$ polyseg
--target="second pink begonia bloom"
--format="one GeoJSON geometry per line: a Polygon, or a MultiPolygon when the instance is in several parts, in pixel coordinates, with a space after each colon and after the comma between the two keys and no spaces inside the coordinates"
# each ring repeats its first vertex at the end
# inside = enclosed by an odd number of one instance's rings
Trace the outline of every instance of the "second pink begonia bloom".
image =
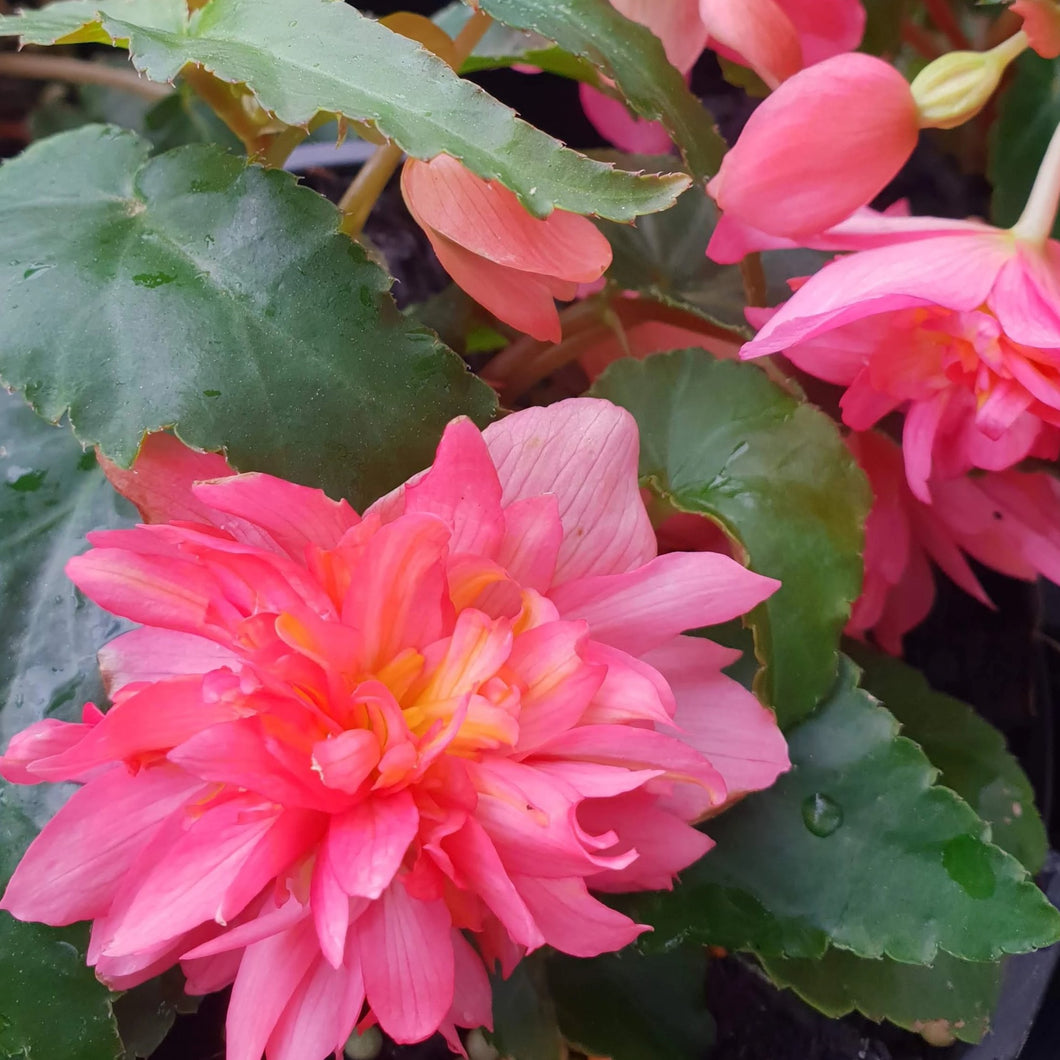
{"type": "Polygon", "coordinates": [[[786,746],[771,712],[721,672],[734,654],[683,631],[735,618],[768,597],[778,585],[722,555],[672,553],[661,557],[638,490],[638,433],[630,415],[602,400],[574,399],[516,413],[481,432],[467,419],[448,425],[432,466],[358,516],[347,503],[263,474],[234,475],[220,457],[193,453],[169,435],[150,436],[132,470],[108,472],[148,521],[137,528],[94,533],[92,550],[68,563],[69,576],[97,604],[142,625],[108,644],[99,656],[113,705],[105,715],[89,706],[82,723],[40,722],[14,738],[0,765],[12,783],[72,780],[83,784],[29,848],[0,903],[18,918],[56,924],[93,920],[89,958],[100,978],[120,991],[180,962],[192,994],[233,986],[227,1025],[227,1060],[317,1060],[342,1047],[355,1025],[376,1022],[399,1043],[417,1042],[441,1030],[459,1051],[456,1028],[491,1024],[488,971],[498,959],[507,973],[524,953],[547,943],[570,955],[590,956],[623,948],[645,929],[590,893],[663,888],[712,844],[693,824],[743,794],[767,786],[788,766],[786,746]]]}
{"type": "Polygon", "coordinates": [[[835,260],[799,286],[792,298],[773,313],[751,313],[762,329],[743,349],[744,358],[782,350],[800,369],[847,388],[841,403],[844,422],[855,430],[866,430],[891,411],[904,411],[903,449],[909,486],[922,501],[930,501],[929,478],[951,478],[973,468],[1000,471],[1031,455],[1052,459],[1060,452],[1060,243],[1031,241],[982,223],[933,221],[929,236],[878,246],[835,260]]]}
{"type": "Polygon", "coordinates": [[[1010,6],[1011,10],[1022,17],[1024,31],[1027,35],[1031,48],[1045,58],[1054,59],[1060,56],[1060,5],[1054,0],[1016,0],[1010,6]]]}
{"type": "Polygon", "coordinates": [[[427,162],[409,158],[402,171],[401,188],[406,205],[416,222],[424,229],[443,267],[457,285],[501,320],[539,340],[557,342],[563,337],[554,299],[572,300],[581,284],[597,280],[611,264],[611,248],[606,238],[587,218],[557,209],[545,219],[534,218],[504,185],[482,179],[450,156],[440,155],[427,162]]]}
{"type": "Polygon", "coordinates": [[[733,148],[727,154],[707,189],[724,212],[745,224],[774,236],[797,239],[827,230],[873,199],[899,171],[916,146],[919,129],[917,108],[906,79],[890,64],[869,55],[854,53],[835,56],[800,72],[785,82],[755,110],[733,148]]]}
{"type": "Polygon", "coordinates": [[[846,443],[868,478],[875,499],[866,523],[863,590],[853,608],[846,632],[862,638],[869,634],[880,647],[893,654],[900,654],[902,637],[926,617],[936,597],[932,562],[965,591],[985,605],[992,603],[969,564],[966,555],[1004,574],[1029,581],[1042,574],[1060,585],[1060,482],[1047,472],[1007,471],[942,480],[932,484],[934,503],[927,506],[913,495],[905,481],[901,448],[885,435],[871,431],[851,434],[846,443]]]}

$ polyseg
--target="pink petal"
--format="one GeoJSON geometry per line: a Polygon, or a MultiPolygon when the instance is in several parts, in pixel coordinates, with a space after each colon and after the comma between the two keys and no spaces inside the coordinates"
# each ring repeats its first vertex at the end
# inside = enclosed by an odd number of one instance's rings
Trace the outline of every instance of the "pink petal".
{"type": "Polygon", "coordinates": [[[234,983],[226,1023],[226,1060],[261,1060],[268,1041],[290,1000],[319,955],[315,933],[311,922],[304,920],[288,931],[274,935],[247,948],[234,983]]]}
{"type": "Polygon", "coordinates": [[[742,0],[738,4],[728,0],[699,0],[701,19],[709,34],[711,45],[724,55],[750,67],[772,88],[799,71],[804,64],[801,45],[794,26],[781,5],[774,0],[742,0]]]}
{"type": "Polygon", "coordinates": [[[520,203],[512,192],[499,183],[483,180],[450,156],[442,154],[427,162],[410,159],[403,168],[401,182],[403,196],[416,222],[486,261],[522,272],[546,275],[576,282],[589,282],[598,278],[611,262],[611,249],[605,237],[586,218],[557,209],[545,219],[534,218],[520,203]]]}
{"type": "Polygon", "coordinates": [[[107,912],[119,883],[163,821],[201,793],[202,783],[169,767],[157,766],[132,775],[121,765],[90,781],[70,798],[29,847],[11,878],[0,906],[16,917],[58,926],[102,916],[107,912]]]}
{"type": "Polygon", "coordinates": [[[733,653],[705,639],[681,636],[649,653],[645,659],[665,677],[676,697],[677,713],[674,719],[679,737],[704,755],[724,778],[729,800],[771,786],[778,775],[790,768],[786,742],[778,727],[775,716],[738,683],[722,673],[722,668],[733,662],[733,653]]]}
{"type": "Polygon", "coordinates": [[[326,843],[328,860],[337,880],[348,895],[377,899],[389,886],[419,828],[419,813],[411,795],[406,789],[391,795],[366,798],[349,810],[333,818],[328,833],[326,843]]]}
{"type": "Polygon", "coordinates": [[[612,6],[626,17],[647,27],[663,44],[669,61],[685,75],[690,71],[706,45],[707,31],[700,16],[698,0],[667,0],[663,4],[657,0],[612,0],[612,6]]]}
{"type": "MultiPolygon", "coordinates": [[[[721,208],[747,224],[777,236],[797,238],[818,233],[834,225],[871,200],[890,181],[911,154],[918,137],[918,115],[907,80],[892,65],[868,55],[854,53],[836,56],[793,75],[756,109],[708,189],[721,208]],[[872,112],[872,122],[865,122],[866,107],[872,112]]],[[[712,0],[720,8],[743,11],[743,6],[712,0]]]]}
{"type": "Polygon", "coordinates": [[[347,530],[360,520],[346,500],[333,501],[321,491],[264,474],[247,474],[192,486],[193,495],[218,513],[211,521],[240,540],[239,526],[245,521],[265,530],[276,545],[298,561],[304,556],[306,547],[311,544],[325,549],[334,548],[347,530]],[[225,516],[237,518],[233,525],[225,516]]]}
{"type": "Polygon", "coordinates": [[[556,496],[544,495],[537,497],[527,497],[511,503],[504,509],[505,533],[496,556],[497,561],[521,587],[545,592],[552,583],[563,538],[563,529],[560,521],[556,496]]]}
{"type": "Polygon", "coordinates": [[[591,957],[622,949],[647,929],[590,897],[583,879],[543,879],[521,875],[514,880],[519,891],[542,931],[547,942],[561,952],[578,957],[591,957]]]}
{"type": "Polygon", "coordinates": [[[453,1002],[455,973],[450,914],[442,900],[423,902],[410,897],[400,882],[395,881],[356,923],[368,1001],[383,1030],[400,1044],[422,1041],[437,1030],[453,1002]]]}
{"type": "Polygon", "coordinates": [[[620,150],[637,154],[665,154],[673,148],[671,138],[661,123],[634,117],[623,102],[585,83],[578,85],[581,105],[586,117],[595,130],[608,141],[620,150]]]}
{"type": "Polygon", "coordinates": [[[122,634],[102,647],[98,654],[100,666],[110,696],[127,684],[138,682],[155,682],[186,675],[205,674],[222,667],[238,670],[239,656],[213,641],[194,634],[144,626],[122,634]]]}
{"type": "Polygon", "coordinates": [[[799,35],[804,66],[809,66],[842,53],[856,50],[862,41],[866,24],[866,11],[861,0],[777,0],[799,35]]]}
{"type": "Polygon", "coordinates": [[[655,538],[638,491],[638,437],[635,421],[626,411],[599,399],[574,398],[548,406],[525,409],[488,426],[483,433],[503,486],[505,506],[526,497],[555,494],[564,535],[555,572],[556,584],[588,575],[622,572],[640,567],[655,555],[655,538]]]}
{"type": "MultiPolygon", "coordinates": [[[[0,758],[0,775],[10,783],[29,785],[40,783],[43,778],[34,771],[33,766],[36,762],[59,756],[77,746],[85,737],[89,730],[86,724],[65,722],[49,718],[34,723],[13,736],[6,751],[0,758]]],[[[63,779],[83,779],[78,774],[63,779]]]]}
{"type": "Polygon", "coordinates": [[[463,1027],[485,1027],[492,1030],[492,993],[488,977],[481,958],[459,931],[453,930],[452,937],[455,961],[455,987],[453,1004],[448,1016],[453,1023],[463,1027]]]}
{"type": "Polygon", "coordinates": [[[100,462],[111,484],[138,508],[145,522],[154,523],[181,520],[210,523],[212,513],[208,506],[194,496],[191,489],[193,482],[223,478],[236,473],[220,454],[201,452],[190,448],[171,434],[158,432],[145,435],[133,466],[128,469],[121,468],[102,457],[100,462]]]}
{"type": "Polygon", "coordinates": [[[551,598],[565,619],[583,619],[589,623],[592,638],[638,656],[687,630],[724,622],[744,614],[767,598],[781,585],[777,580],[753,573],[728,557],[712,553],[668,553],[629,573],[588,577],[566,583],[552,591],[551,598]]]}

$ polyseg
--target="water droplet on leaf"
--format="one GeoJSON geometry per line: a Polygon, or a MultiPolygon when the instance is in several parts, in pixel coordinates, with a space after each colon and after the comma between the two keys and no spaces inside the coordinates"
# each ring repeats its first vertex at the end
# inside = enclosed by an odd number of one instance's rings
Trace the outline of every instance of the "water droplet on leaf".
{"type": "Polygon", "coordinates": [[[154,289],[166,285],[175,281],[177,277],[163,272],[155,273],[142,273],[134,275],[132,278],[133,283],[138,286],[143,288],[154,289]]]}
{"type": "Polygon", "coordinates": [[[802,804],[802,815],[805,826],[813,834],[822,838],[831,835],[843,822],[843,811],[839,804],[825,794],[817,792],[807,797],[802,804]]]}

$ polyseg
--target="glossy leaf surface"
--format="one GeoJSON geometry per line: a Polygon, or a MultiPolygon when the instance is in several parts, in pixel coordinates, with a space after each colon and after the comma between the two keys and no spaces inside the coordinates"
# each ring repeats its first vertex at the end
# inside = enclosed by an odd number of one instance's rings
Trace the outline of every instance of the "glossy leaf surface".
{"type": "Polygon", "coordinates": [[[757,652],[767,665],[759,689],[786,727],[808,714],[834,682],[840,633],[860,588],[863,524],[869,501],[868,487],[828,417],[775,385],[754,365],[717,361],[698,349],[614,363],[594,385],[593,392],[629,409],[641,428],[641,479],[655,494],[680,511],[698,513],[714,519],[744,548],[752,570],[780,579],[783,587],[748,617],[755,631],[757,652]]]}
{"type": "Polygon", "coordinates": [[[339,215],[333,206],[286,174],[250,166],[214,147],[191,146],[148,159],[150,143],[113,127],[92,126],[39,143],[0,169],[0,299],[5,307],[5,327],[0,339],[0,380],[24,391],[42,415],[55,421],[68,410],[77,436],[125,466],[133,460],[143,432],[174,425],[185,442],[203,449],[225,449],[239,470],[262,470],[349,498],[359,509],[430,462],[445,423],[463,413],[484,425],[495,407],[494,397],[436,337],[399,315],[390,296],[388,276],[337,229],[339,215]]]}

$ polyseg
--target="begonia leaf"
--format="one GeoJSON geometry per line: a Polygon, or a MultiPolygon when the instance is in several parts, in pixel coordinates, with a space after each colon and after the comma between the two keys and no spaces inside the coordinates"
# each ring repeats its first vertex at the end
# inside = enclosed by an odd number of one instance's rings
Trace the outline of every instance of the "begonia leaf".
{"type": "MultiPolygon", "coordinates": [[[[517,29],[494,22],[461,67],[461,73],[465,74],[520,65],[531,66],[548,73],[594,84],[598,83],[598,75],[590,63],[565,51],[537,33],[517,29]]],[[[471,17],[473,11],[461,0],[455,0],[432,16],[432,20],[454,38],[471,17]]]]}
{"type": "Polygon", "coordinates": [[[556,953],[548,958],[548,977],[564,1036],[587,1054],[618,1060],[698,1060],[707,1054],[714,1040],[714,1022],[706,1006],[705,986],[707,955],[702,947],[684,946],[662,954],[642,954],[633,948],[591,959],[575,959],[556,953]]]}
{"type": "Polygon", "coordinates": [[[185,994],[185,976],[178,965],[122,994],[114,1003],[114,1011],[124,1050],[123,1060],[147,1060],[161,1044],[175,1023],[178,1014],[189,1014],[197,1011],[201,998],[185,994]]]}
{"type": "Polygon", "coordinates": [[[6,308],[0,346],[0,381],[24,391],[40,414],[55,421],[68,411],[76,435],[125,466],[134,458],[143,432],[174,425],[185,442],[203,449],[225,449],[236,468],[265,471],[345,497],[360,508],[429,463],[445,423],[463,413],[484,425],[495,407],[494,395],[435,337],[398,313],[388,291],[390,278],[338,230],[339,213],[327,201],[282,172],[250,166],[212,146],[190,146],[150,158],[150,143],[125,130],[92,126],[40,142],[0,169],[0,300],[6,308]]]}
{"type": "Polygon", "coordinates": [[[919,672],[902,662],[861,645],[850,645],[849,652],[863,671],[862,686],[885,704],[902,725],[902,734],[919,744],[940,774],[939,782],[959,793],[991,827],[991,841],[1018,859],[1031,873],[1038,873],[1045,861],[1048,845],[1045,829],[1035,805],[1032,785],[1014,757],[1007,751],[1003,735],[966,704],[933,689],[919,672]]]}
{"type": "Polygon", "coordinates": [[[857,668],[844,659],[834,692],[816,713],[788,733],[792,770],[780,777],[771,789],[751,796],[704,826],[718,845],[682,875],[674,891],[620,899],[623,910],[656,929],[641,941],[646,949],[664,949],[678,940],[692,940],[774,956],[820,958],[829,945],[870,959],[885,956],[907,963],[932,964],[939,952],[975,962],[1046,946],[1060,937],[1060,917],[1017,860],[988,841],[988,826],[950,789],[934,784],[937,774],[917,744],[901,736],[894,716],[856,684],[857,668]]]}
{"type": "Polygon", "coordinates": [[[864,477],[849,455],[831,419],[774,384],[756,366],[716,360],[701,350],[687,350],[613,364],[594,385],[593,392],[629,409],[639,424],[641,441],[640,472],[644,485],[677,510],[702,514],[718,522],[745,550],[751,570],[782,580],[782,588],[749,615],[759,656],[767,664],[756,687],[787,727],[809,713],[834,683],[840,634],[860,588],[863,524],[870,498],[864,477]]]}
{"type": "Polygon", "coordinates": [[[248,85],[262,106],[290,125],[306,125],[321,111],[371,123],[411,155],[425,159],[447,152],[484,178],[502,181],[535,214],[545,216],[555,207],[623,220],[668,207],[689,182],[686,175],[638,176],[589,159],[523,121],[480,88],[456,75],[440,58],[343,3],[330,0],[213,0],[190,15],[184,0],[59,0],[43,9],[0,18],[0,36],[19,36],[24,43],[46,44],[83,40],[127,46],[137,68],[153,81],[172,81],[187,63],[196,63],[226,82],[248,85]]]}
{"type": "MultiPolygon", "coordinates": [[[[91,451],[83,452],[68,428],[52,426],[34,414],[20,396],[0,392],[0,597],[0,749],[5,748],[12,735],[44,717],[78,721],[85,701],[103,701],[95,652],[127,625],[87,600],[66,577],[63,567],[68,559],[86,548],[85,534],[93,529],[132,525],[136,512],[108,484],[91,451]]],[[[68,790],[55,785],[19,786],[8,788],[8,801],[24,810],[40,827],[64,801],[68,790]]]]}
{"type": "MultiPolygon", "coordinates": [[[[1014,74],[1000,101],[999,113],[990,138],[988,176],[993,186],[991,205],[991,220],[1000,227],[1010,226],[1019,219],[1053,133],[1060,121],[1060,96],[1055,89],[1060,72],[1060,59],[1048,60],[1028,49],[1014,64],[1014,74]]],[[[1054,223],[1052,236],[1060,238],[1060,219],[1054,223]]]]}
{"type": "Polygon", "coordinates": [[[508,26],[536,32],[565,50],[592,63],[602,75],[614,83],[635,113],[642,118],[660,121],[681,152],[691,172],[701,182],[718,171],[726,147],[709,114],[687,87],[684,78],[668,61],[662,44],[647,28],[622,16],[607,0],[478,0],[477,6],[508,26]]]}
{"type": "Polygon", "coordinates": [[[503,1054],[515,1060],[564,1060],[565,1048],[557,1020],[555,1003],[547,980],[543,953],[539,952],[522,960],[507,978],[498,974],[492,975],[493,1022],[492,1041],[503,1054]]]}
{"type": "Polygon", "coordinates": [[[877,1021],[886,1020],[916,1032],[928,1027],[966,1042],[978,1042],[988,1029],[1001,986],[1001,963],[964,961],[940,952],[931,966],[912,965],[885,958],[868,960],[833,948],[819,959],[762,958],[763,968],[777,985],[791,988],[808,1003],[831,1017],[841,1017],[855,1010],[877,1021]]]}
{"type": "MultiPolygon", "coordinates": [[[[60,1057],[81,1060],[115,1060],[123,1054],[111,1006],[111,995],[85,964],[87,929],[82,925],[58,929],[35,923],[23,923],[0,910],[0,1056],[14,1060],[55,1060],[60,1057]]],[[[7,884],[16,864],[37,830],[6,797],[10,788],[0,780],[0,891],[7,884]]]]}

